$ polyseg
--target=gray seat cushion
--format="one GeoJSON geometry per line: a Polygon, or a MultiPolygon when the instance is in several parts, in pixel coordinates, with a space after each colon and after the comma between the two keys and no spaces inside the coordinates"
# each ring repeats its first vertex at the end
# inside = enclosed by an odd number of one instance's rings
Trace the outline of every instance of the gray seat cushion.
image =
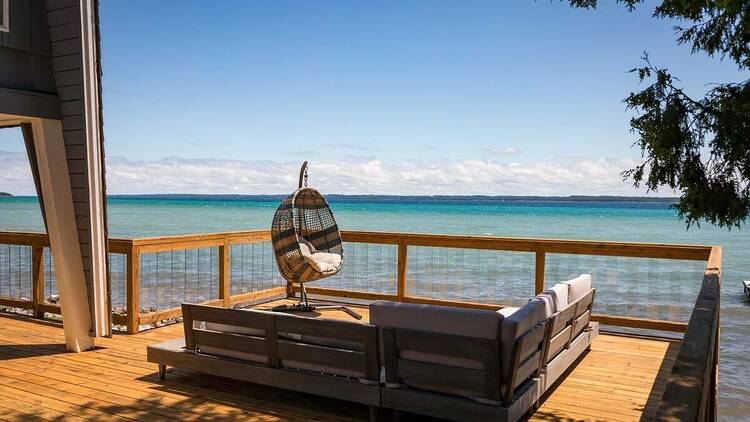
{"type": "MultiPolygon", "coordinates": [[[[516,340],[525,334],[538,324],[546,319],[545,312],[545,304],[540,300],[530,301],[502,322],[500,346],[502,377],[507,380],[511,370],[511,361],[513,350],[516,340]]],[[[530,356],[530,355],[520,357],[520,363],[530,356]]]]}

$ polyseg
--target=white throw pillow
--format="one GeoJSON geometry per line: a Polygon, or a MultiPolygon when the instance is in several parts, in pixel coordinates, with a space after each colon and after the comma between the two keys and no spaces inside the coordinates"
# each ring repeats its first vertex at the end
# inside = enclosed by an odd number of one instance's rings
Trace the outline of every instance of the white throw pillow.
{"type": "Polygon", "coordinates": [[[324,273],[334,272],[338,270],[342,262],[342,257],[338,254],[329,253],[316,251],[313,245],[305,239],[300,237],[299,240],[299,246],[303,257],[316,271],[324,273]]]}
{"type": "Polygon", "coordinates": [[[310,242],[305,239],[301,237],[298,237],[298,243],[303,255],[309,254],[307,255],[313,254],[317,252],[315,248],[310,242]]]}
{"type": "Polygon", "coordinates": [[[587,274],[584,274],[571,280],[561,282],[569,287],[568,302],[571,303],[583,297],[587,293],[591,290],[591,275],[587,274]]]}
{"type": "Polygon", "coordinates": [[[552,287],[544,292],[546,292],[552,295],[555,306],[555,312],[559,312],[563,310],[568,307],[569,301],[569,286],[561,283],[557,283],[552,287]]]}
{"type": "Polygon", "coordinates": [[[530,301],[537,300],[542,301],[545,306],[545,311],[546,317],[549,317],[556,312],[556,306],[554,294],[550,290],[546,290],[541,293],[530,300],[530,301]]]}

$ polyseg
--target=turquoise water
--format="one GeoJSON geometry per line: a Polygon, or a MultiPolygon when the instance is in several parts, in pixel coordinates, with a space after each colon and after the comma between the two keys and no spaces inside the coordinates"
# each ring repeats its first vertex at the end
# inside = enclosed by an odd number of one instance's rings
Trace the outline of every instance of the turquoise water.
{"type": "MultiPolygon", "coordinates": [[[[721,380],[721,408],[723,416],[739,416],[750,412],[745,400],[750,391],[746,384],[748,369],[747,347],[750,330],[746,321],[750,315],[749,307],[743,298],[740,281],[750,278],[750,235],[745,231],[720,229],[709,225],[688,229],[665,204],[621,203],[509,202],[486,204],[421,203],[413,201],[407,203],[332,203],[339,225],[342,229],[600,240],[704,244],[723,246],[721,380]]],[[[597,304],[602,312],[639,316],[655,315],[683,321],[693,303],[700,280],[701,265],[682,261],[640,260],[608,258],[564,257],[550,256],[547,263],[548,282],[576,272],[591,272],[598,287],[597,304]],[[634,284],[636,292],[627,291],[619,281],[632,271],[634,284]],[[649,307],[650,303],[670,302],[670,307],[663,309],[649,307]]],[[[277,204],[271,202],[255,202],[219,200],[129,199],[118,198],[109,200],[109,234],[114,237],[140,237],[268,228],[277,204]]],[[[421,294],[449,297],[453,295],[485,295],[487,300],[496,300],[505,293],[515,303],[533,288],[533,260],[517,254],[493,255],[489,253],[461,254],[457,251],[424,249],[410,252],[410,271],[416,279],[411,287],[421,294]],[[513,279],[513,283],[499,285],[491,280],[505,278],[513,279]],[[491,267],[492,272],[472,272],[478,266],[491,267]],[[465,286],[456,294],[456,284],[465,286]],[[450,276],[452,285],[445,281],[450,276]]],[[[0,198],[0,230],[44,230],[35,198],[0,198]]],[[[393,263],[381,256],[393,252],[387,249],[362,249],[347,249],[353,258],[343,278],[357,276],[351,266],[362,265],[382,271],[382,267],[393,263]]],[[[341,287],[363,287],[354,280],[354,285],[338,280],[341,287]]],[[[272,264],[266,260],[268,271],[273,271],[272,264]]],[[[383,278],[390,280],[393,275],[389,272],[383,278]]]]}

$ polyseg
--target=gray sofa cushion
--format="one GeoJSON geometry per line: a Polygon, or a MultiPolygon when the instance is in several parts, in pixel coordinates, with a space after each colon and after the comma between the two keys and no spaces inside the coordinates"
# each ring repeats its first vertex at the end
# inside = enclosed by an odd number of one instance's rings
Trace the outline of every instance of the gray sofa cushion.
{"type": "Polygon", "coordinates": [[[587,293],[591,290],[591,276],[587,273],[573,279],[567,281],[563,281],[562,283],[569,286],[568,303],[572,303],[581,298],[587,293]]]}
{"type": "MultiPolygon", "coordinates": [[[[545,306],[543,302],[539,300],[535,300],[529,302],[502,322],[500,345],[502,377],[507,380],[511,369],[511,359],[513,350],[516,340],[525,334],[532,328],[546,319],[545,312],[545,306]]],[[[529,356],[521,356],[520,361],[524,361],[529,356]]]]}
{"type": "Polygon", "coordinates": [[[375,301],[370,306],[370,323],[380,327],[393,327],[464,336],[492,339],[498,339],[500,332],[500,327],[504,317],[495,311],[420,304],[400,303],[385,301],[375,301]]]}
{"type": "Polygon", "coordinates": [[[499,314],[503,315],[504,319],[508,317],[514,313],[519,309],[521,308],[517,307],[504,307],[497,311],[499,314]]]}

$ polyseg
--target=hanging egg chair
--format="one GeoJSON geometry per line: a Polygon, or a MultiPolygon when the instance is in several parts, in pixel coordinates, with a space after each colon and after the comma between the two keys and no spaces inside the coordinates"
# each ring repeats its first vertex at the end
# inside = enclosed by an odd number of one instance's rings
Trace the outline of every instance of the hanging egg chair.
{"type": "Polygon", "coordinates": [[[310,305],[305,289],[305,283],[332,276],[339,272],[343,265],[343,250],[341,237],[333,214],[324,196],[315,189],[307,186],[308,175],[307,170],[308,163],[304,162],[300,170],[298,189],[282,201],[277,209],[273,218],[271,232],[273,249],[279,271],[284,279],[293,284],[299,284],[300,302],[296,305],[283,305],[272,308],[276,311],[289,312],[313,312],[317,309],[340,309],[361,320],[360,315],[345,306],[329,304],[310,305]]]}

